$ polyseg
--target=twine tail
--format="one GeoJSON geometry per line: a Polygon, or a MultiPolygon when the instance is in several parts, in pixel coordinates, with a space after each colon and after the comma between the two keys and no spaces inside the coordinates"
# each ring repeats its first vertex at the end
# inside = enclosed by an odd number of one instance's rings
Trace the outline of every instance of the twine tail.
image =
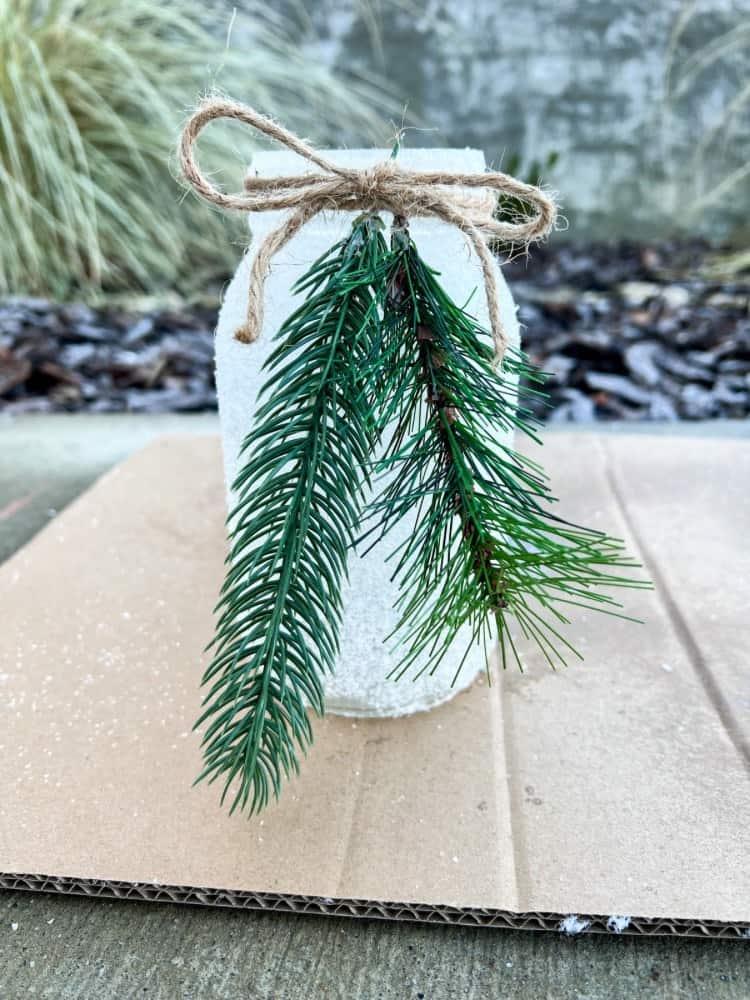
{"type": "Polygon", "coordinates": [[[509,338],[502,319],[500,310],[494,258],[480,232],[472,226],[463,229],[472,244],[479,259],[484,279],[489,321],[495,352],[492,364],[494,369],[500,368],[509,345],[509,338]]]}
{"type": "Polygon", "coordinates": [[[258,248],[250,268],[247,311],[245,322],[235,332],[235,339],[242,343],[250,344],[258,339],[262,330],[264,318],[264,299],[265,283],[269,273],[272,259],[314,215],[318,214],[322,206],[313,202],[308,202],[284,220],[282,224],[268,234],[258,248]]]}
{"type": "Polygon", "coordinates": [[[440,206],[436,206],[435,213],[444,221],[455,226],[462,231],[477,254],[483,275],[489,322],[495,353],[492,364],[495,371],[500,367],[509,345],[509,338],[500,313],[495,266],[495,261],[482,232],[476,224],[446,201],[441,201],[440,206]]]}

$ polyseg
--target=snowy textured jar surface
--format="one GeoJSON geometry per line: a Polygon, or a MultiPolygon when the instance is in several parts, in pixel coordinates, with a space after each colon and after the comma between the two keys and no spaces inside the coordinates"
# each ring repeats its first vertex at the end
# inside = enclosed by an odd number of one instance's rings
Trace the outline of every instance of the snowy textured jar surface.
{"type": "MultiPolygon", "coordinates": [[[[326,711],[351,716],[398,716],[428,709],[445,701],[470,684],[485,667],[484,649],[474,644],[454,685],[454,673],[472,637],[466,628],[433,674],[429,674],[430,664],[418,680],[411,679],[424,663],[398,681],[386,677],[401,658],[392,641],[384,642],[398,620],[393,606],[399,593],[390,579],[392,569],[384,557],[412,532],[413,519],[399,524],[381,544],[362,557],[353,552],[349,560],[349,580],[344,582],[340,651],[335,674],[325,679],[326,711]]],[[[349,231],[355,213],[328,213],[312,219],[275,258],[265,288],[265,321],[260,340],[250,345],[234,341],[234,333],[246,315],[249,266],[259,241],[281,222],[283,213],[271,212],[250,216],[253,241],[227,290],[216,331],[216,369],[221,430],[228,498],[232,505],[231,486],[237,473],[240,446],[252,424],[258,393],[267,375],[261,371],[280,325],[299,303],[290,290],[293,284],[319,256],[349,231]]],[[[471,301],[471,310],[486,327],[487,309],[479,261],[459,230],[435,219],[411,219],[409,229],[424,259],[440,272],[441,283],[459,305],[471,301]]],[[[399,154],[399,163],[408,168],[482,173],[485,168],[484,154],[477,150],[405,150],[399,154]]],[[[292,152],[257,153],[251,169],[263,177],[307,172],[311,165],[292,152]]],[[[387,150],[336,150],[323,152],[332,161],[355,168],[367,167],[390,156],[387,150]]],[[[502,316],[511,344],[518,345],[519,328],[513,299],[500,272],[497,276],[502,316]]],[[[498,432],[498,442],[511,444],[511,434],[498,432]]]]}

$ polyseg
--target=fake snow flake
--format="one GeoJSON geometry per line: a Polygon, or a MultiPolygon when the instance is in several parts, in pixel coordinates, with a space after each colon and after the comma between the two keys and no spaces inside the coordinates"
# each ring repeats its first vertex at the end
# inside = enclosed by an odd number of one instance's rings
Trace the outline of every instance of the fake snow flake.
{"type": "Polygon", "coordinates": [[[591,921],[580,918],[575,914],[570,914],[561,921],[559,925],[559,930],[563,933],[569,936],[575,936],[585,931],[590,925],[591,921]]]}
{"type": "Polygon", "coordinates": [[[618,934],[622,933],[630,926],[631,920],[631,916],[611,915],[607,921],[607,929],[612,932],[618,934]]]}

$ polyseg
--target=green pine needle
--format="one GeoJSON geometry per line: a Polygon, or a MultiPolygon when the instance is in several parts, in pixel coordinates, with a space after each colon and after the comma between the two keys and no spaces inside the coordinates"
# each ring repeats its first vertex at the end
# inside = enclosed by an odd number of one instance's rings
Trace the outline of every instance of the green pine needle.
{"type": "Polygon", "coordinates": [[[270,374],[254,424],[243,445],[244,464],[233,486],[240,499],[229,519],[231,544],[211,663],[204,676],[204,710],[196,726],[208,723],[203,739],[205,767],[199,779],[224,780],[223,800],[233,787],[232,807],[254,813],[279,794],[282,779],[299,770],[298,751],[305,752],[313,737],[305,705],[323,714],[322,677],[334,668],[339,642],[342,578],[360,520],[360,508],[377,430],[358,370],[365,367],[379,323],[379,303],[373,290],[381,286],[386,249],[380,220],[366,215],[357,221],[349,238],[333,247],[297,284],[306,300],[278,331],[279,343],[266,364],[270,374]]]}
{"type": "Polygon", "coordinates": [[[534,420],[504,376],[511,373],[537,383],[542,378],[528,367],[521,352],[507,352],[501,373],[492,368],[493,349],[484,330],[448,297],[404,230],[395,229],[377,356],[370,363],[380,369],[379,397],[374,403],[384,421],[396,419],[396,428],[379,468],[392,476],[368,514],[374,522],[367,535],[382,539],[403,516],[417,511],[416,529],[391,556],[400,591],[397,607],[401,616],[394,633],[404,651],[393,676],[399,677],[424,660],[417,674],[436,671],[461,629],[468,625],[474,642],[498,641],[504,667],[509,656],[522,665],[510,628],[513,619],[525,637],[533,641],[552,667],[565,663],[566,652],[580,656],[560,629],[569,624],[567,609],[574,606],[617,614],[620,606],[606,591],[610,588],[648,586],[628,574],[638,564],[626,556],[622,543],[600,532],[570,524],[550,511],[551,495],[542,468],[514,450],[497,443],[498,431],[518,430],[534,436],[534,420]]]}

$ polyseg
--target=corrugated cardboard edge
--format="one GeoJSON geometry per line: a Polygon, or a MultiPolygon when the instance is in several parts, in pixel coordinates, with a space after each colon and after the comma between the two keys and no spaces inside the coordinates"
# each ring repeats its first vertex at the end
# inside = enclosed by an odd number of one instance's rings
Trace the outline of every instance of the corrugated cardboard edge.
{"type": "Polygon", "coordinates": [[[571,937],[587,934],[693,937],[719,939],[750,940],[750,925],[734,922],[595,914],[568,914],[549,912],[516,912],[487,908],[470,908],[360,899],[328,898],[292,894],[268,893],[53,876],[34,874],[0,874],[0,889],[52,893],[108,899],[218,907],[230,909],[370,919],[531,931],[555,931],[571,937]]]}

